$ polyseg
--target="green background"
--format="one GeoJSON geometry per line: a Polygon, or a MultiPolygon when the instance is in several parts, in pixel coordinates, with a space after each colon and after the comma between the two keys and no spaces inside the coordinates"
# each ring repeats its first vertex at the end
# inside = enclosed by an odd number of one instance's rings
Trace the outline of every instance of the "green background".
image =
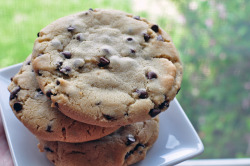
{"type": "Polygon", "coordinates": [[[63,0],[10,0],[6,1],[1,1],[0,10],[0,21],[1,25],[0,30],[0,68],[22,62],[32,51],[33,43],[41,29],[56,19],[66,15],[91,8],[105,8],[116,9],[139,15],[157,23],[171,35],[176,46],[180,54],[184,67],[184,73],[182,87],[180,92],[177,97],[201,138],[205,146],[205,152],[197,158],[238,158],[250,156],[250,45],[250,21],[249,17],[250,13],[250,1],[246,0],[212,0],[208,1],[204,0],[183,1],[151,0],[95,0],[87,1],[73,0],[69,1],[63,0]]]}

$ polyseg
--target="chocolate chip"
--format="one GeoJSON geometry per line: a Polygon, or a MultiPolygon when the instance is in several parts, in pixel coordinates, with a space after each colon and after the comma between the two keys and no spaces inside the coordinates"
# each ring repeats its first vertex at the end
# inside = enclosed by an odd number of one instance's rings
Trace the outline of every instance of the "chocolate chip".
{"type": "Polygon", "coordinates": [[[99,105],[103,102],[100,101],[98,102],[96,102],[95,105],[99,105]]]}
{"type": "Polygon", "coordinates": [[[17,97],[17,94],[21,89],[19,86],[13,90],[10,95],[9,99],[12,100],[17,97]]]}
{"type": "Polygon", "coordinates": [[[29,61],[25,64],[28,65],[32,64],[31,63],[31,61],[29,61]]]}
{"type": "Polygon", "coordinates": [[[163,37],[161,36],[163,35],[159,35],[158,37],[157,35],[157,40],[160,41],[164,41],[163,37]]]}
{"type": "Polygon", "coordinates": [[[149,113],[150,116],[153,117],[154,117],[160,113],[162,111],[159,109],[151,109],[149,113]]]}
{"type": "Polygon", "coordinates": [[[23,106],[21,103],[17,102],[18,103],[14,103],[13,107],[16,112],[18,112],[22,110],[23,106]]]}
{"type": "Polygon", "coordinates": [[[13,77],[11,77],[10,80],[13,81],[13,77]]]}
{"type": "Polygon", "coordinates": [[[176,95],[177,95],[181,89],[181,87],[177,90],[176,95]]]}
{"type": "Polygon", "coordinates": [[[49,99],[50,98],[52,97],[50,96],[54,94],[50,91],[52,90],[48,90],[46,93],[46,95],[49,99]]]}
{"type": "Polygon", "coordinates": [[[126,145],[129,145],[135,142],[136,141],[134,136],[130,134],[127,136],[127,140],[126,145]]]}
{"type": "Polygon", "coordinates": [[[70,59],[72,55],[71,52],[67,51],[61,52],[62,56],[63,54],[66,59],[70,59]]]}
{"type": "Polygon", "coordinates": [[[130,49],[130,51],[133,55],[134,54],[137,52],[133,49],[130,49]]]}
{"type": "Polygon", "coordinates": [[[91,8],[89,8],[90,11],[95,11],[91,8]]]}
{"type": "Polygon", "coordinates": [[[158,25],[153,25],[151,28],[153,31],[157,33],[159,30],[159,29],[158,25]]]}
{"type": "Polygon", "coordinates": [[[65,73],[63,74],[67,74],[71,71],[71,67],[67,66],[63,67],[61,70],[60,68],[60,72],[65,73]]]}
{"type": "Polygon", "coordinates": [[[50,152],[52,153],[55,152],[48,147],[44,147],[44,149],[46,152],[50,152]]]}
{"type": "Polygon", "coordinates": [[[59,104],[56,102],[54,103],[57,108],[59,108],[59,104]]]}
{"type": "Polygon", "coordinates": [[[55,63],[57,69],[59,69],[63,64],[63,62],[61,61],[57,62],[56,61],[56,65],[55,63]]]}
{"type": "Polygon", "coordinates": [[[40,33],[39,31],[37,34],[37,37],[39,37],[40,33]]]}
{"type": "Polygon", "coordinates": [[[67,28],[68,32],[72,32],[75,28],[71,26],[67,28]]]}
{"type": "Polygon", "coordinates": [[[114,117],[113,117],[109,115],[103,114],[104,118],[108,120],[114,120],[114,117]]]}
{"type": "Polygon", "coordinates": [[[37,70],[37,74],[38,76],[42,76],[42,74],[40,70],[37,70]]]}
{"type": "Polygon", "coordinates": [[[102,50],[106,55],[109,54],[110,54],[110,53],[109,49],[105,48],[102,49],[102,50]]]}
{"type": "Polygon", "coordinates": [[[52,128],[51,125],[48,125],[46,129],[47,132],[54,132],[50,129],[52,128]]]}
{"type": "Polygon", "coordinates": [[[76,38],[78,41],[83,41],[84,40],[83,33],[82,35],[81,33],[77,35],[76,38]]]}
{"type": "Polygon", "coordinates": [[[145,42],[148,42],[150,38],[150,36],[146,33],[142,34],[144,35],[144,38],[145,42]]]}
{"type": "Polygon", "coordinates": [[[127,152],[125,156],[125,161],[132,153],[131,152],[127,152]]]}
{"type": "Polygon", "coordinates": [[[140,16],[134,16],[133,18],[137,20],[140,20],[140,16]]]}
{"type": "Polygon", "coordinates": [[[139,143],[135,146],[134,151],[138,150],[139,147],[145,148],[145,145],[140,143],[139,143]]]}
{"type": "Polygon", "coordinates": [[[167,100],[165,101],[159,105],[159,109],[165,109],[169,107],[169,101],[167,100]]]}
{"type": "Polygon", "coordinates": [[[148,97],[148,94],[145,89],[139,89],[135,91],[137,92],[135,93],[137,93],[139,98],[144,99],[148,97]]]}
{"type": "Polygon", "coordinates": [[[132,38],[127,38],[127,41],[132,41],[134,39],[132,38]]]}
{"type": "Polygon", "coordinates": [[[60,81],[58,80],[56,80],[56,84],[59,85],[60,85],[60,81]]]}
{"type": "Polygon", "coordinates": [[[152,79],[157,78],[157,74],[156,73],[151,71],[151,72],[146,73],[146,76],[148,79],[152,79]]]}
{"type": "Polygon", "coordinates": [[[78,41],[81,41],[81,39],[80,35],[77,35],[76,38],[78,41]]]}
{"type": "Polygon", "coordinates": [[[98,65],[99,67],[103,67],[109,65],[110,61],[104,57],[100,57],[99,64],[98,65]]]}
{"type": "Polygon", "coordinates": [[[36,90],[39,95],[43,95],[43,93],[41,89],[40,88],[36,90]]]}

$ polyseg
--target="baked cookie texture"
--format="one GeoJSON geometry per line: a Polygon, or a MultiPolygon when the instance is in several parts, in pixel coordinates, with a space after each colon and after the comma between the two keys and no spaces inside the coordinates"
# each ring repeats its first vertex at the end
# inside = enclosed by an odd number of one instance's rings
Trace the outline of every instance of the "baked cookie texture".
{"type": "Polygon", "coordinates": [[[78,13],[58,19],[40,31],[34,45],[32,56],[32,64],[35,71],[37,80],[42,91],[53,102],[53,106],[58,108],[61,112],[73,119],[90,124],[106,127],[115,126],[121,126],[150,119],[166,109],[169,105],[169,103],[177,94],[181,84],[182,76],[182,65],[175,47],[168,34],[161,29],[158,25],[148,22],[146,19],[119,11],[111,10],[96,9],[78,13]]]}
{"type": "Polygon", "coordinates": [[[41,152],[45,152],[48,159],[53,163],[58,166],[77,166],[81,165],[88,166],[125,166],[130,165],[144,159],[148,150],[153,144],[156,140],[158,136],[159,130],[159,123],[158,118],[151,119],[144,122],[140,122],[122,127],[115,132],[109,135],[104,137],[97,140],[81,143],[75,143],[53,142],[40,140],[40,144],[38,146],[41,152]]]}
{"type": "Polygon", "coordinates": [[[23,64],[20,70],[12,79],[12,81],[8,88],[11,93],[10,96],[10,105],[14,113],[19,120],[35,135],[41,139],[52,141],[77,142],[82,142],[97,139],[107,135],[115,131],[118,127],[103,128],[105,127],[96,126],[83,123],[73,120],[67,117],[55,108],[51,108],[51,101],[44,95],[39,86],[35,78],[35,74],[32,68],[31,63],[31,56],[29,56],[23,64]]]}

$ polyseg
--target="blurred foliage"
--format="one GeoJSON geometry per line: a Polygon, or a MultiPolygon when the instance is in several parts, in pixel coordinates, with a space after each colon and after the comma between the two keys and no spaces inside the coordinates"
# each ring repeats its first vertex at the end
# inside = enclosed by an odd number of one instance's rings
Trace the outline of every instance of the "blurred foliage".
{"type": "MultiPolygon", "coordinates": [[[[177,97],[200,136],[205,146],[205,152],[198,158],[227,158],[250,157],[250,74],[247,73],[250,69],[250,49],[249,45],[250,31],[250,21],[249,17],[250,13],[250,1],[246,0],[208,0],[194,0],[190,1],[182,0],[172,0],[179,12],[178,21],[173,18],[163,15],[158,17],[157,23],[169,32],[180,54],[184,67],[184,71],[182,88],[177,97]]],[[[0,29],[0,47],[1,51],[0,58],[0,68],[24,61],[26,57],[32,50],[34,40],[38,31],[51,22],[56,19],[63,16],[90,8],[111,8],[121,10],[128,12],[132,12],[132,0],[95,0],[87,1],[75,0],[70,1],[62,0],[25,0],[21,1],[15,0],[10,0],[6,1],[2,1],[0,7],[0,21],[2,25],[0,29]]],[[[138,14],[147,19],[150,15],[148,11],[143,11],[138,14]]],[[[157,0],[153,3],[158,3],[157,0]]]]}
{"type": "Polygon", "coordinates": [[[1,51],[0,58],[0,68],[14,64],[22,62],[32,51],[34,41],[37,37],[37,33],[44,27],[53,21],[61,17],[91,8],[109,8],[113,9],[124,10],[131,13],[130,6],[130,0],[124,0],[120,1],[114,0],[72,0],[70,1],[64,0],[7,0],[5,1],[1,1],[0,6],[0,21],[2,25],[0,29],[0,47],[1,51]]]}
{"type": "MultiPolygon", "coordinates": [[[[205,151],[199,158],[226,158],[249,157],[250,139],[250,83],[250,48],[250,21],[249,17],[250,11],[250,1],[244,0],[233,1],[221,0],[202,1],[198,0],[192,1],[183,1],[173,0],[185,21],[177,31],[171,33],[177,33],[181,32],[179,39],[174,41],[180,53],[184,66],[184,72],[182,90],[178,97],[180,102],[202,139],[205,146],[205,151]]],[[[175,27],[179,26],[175,24],[175,27]]]]}

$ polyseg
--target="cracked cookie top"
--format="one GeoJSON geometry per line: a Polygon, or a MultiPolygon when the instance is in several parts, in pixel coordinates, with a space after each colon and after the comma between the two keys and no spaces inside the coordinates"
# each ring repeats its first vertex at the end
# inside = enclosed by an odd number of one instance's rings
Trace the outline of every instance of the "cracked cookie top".
{"type": "Polygon", "coordinates": [[[87,124],[76,121],[69,118],[56,109],[51,107],[51,102],[44,94],[39,87],[37,82],[35,78],[35,74],[33,71],[30,60],[30,55],[25,62],[17,75],[12,78],[12,81],[8,88],[10,92],[10,105],[14,113],[19,120],[35,135],[41,139],[52,141],[77,142],[82,142],[97,139],[109,134],[117,129],[117,127],[107,128],[87,124]]]}
{"type": "Polygon", "coordinates": [[[144,159],[148,150],[150,149],[157,139],[159,132],[159,125],[158,116],[156,118],[142,122],[138,122],[130,125],[124,126],[119,129],[113,133],[97,140],[81,143],[74,143],[54,142],[39,140],[40,144],[38,146],[41,152],[45,152],[48,159],[54,164],[58,166],[76,166],[84,164],[84,166],[124,166],[131,165],[139,161],[144,159]]]}
{"type": "Polygon", "coordinates": [[[40,87],[43,92],[61,112],[75,120],[95,125],[104,126],[120,126],[152,118],[168,107],[170,102],[176,95],[180,87],[182,76],[182,66],[178,54],[170,37],[156,24],[150,23],[146,19],[119,11],[113,10],[108,10],[96,9],[82,12],[61,18],[52,23],[40,31],[34,45],[32,56],[32,64],[40,87]]]}

